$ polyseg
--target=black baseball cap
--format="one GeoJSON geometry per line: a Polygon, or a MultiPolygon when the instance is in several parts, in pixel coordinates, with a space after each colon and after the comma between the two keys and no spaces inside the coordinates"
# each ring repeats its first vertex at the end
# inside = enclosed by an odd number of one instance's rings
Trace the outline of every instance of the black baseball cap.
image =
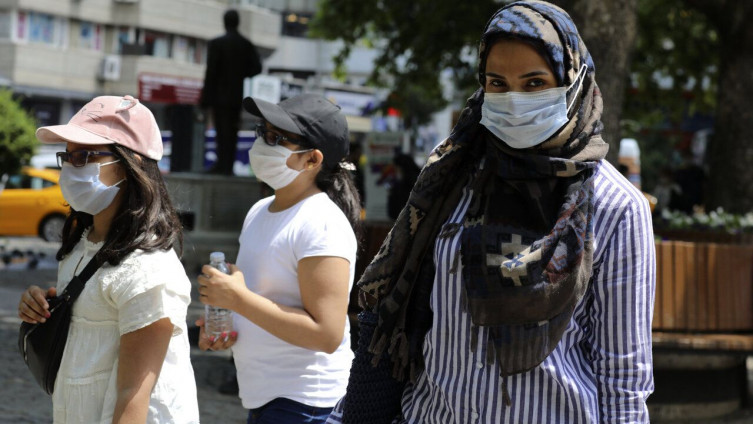
{"type": "Polygon", "coordinates": [[[322,152],[325,166],[332,168],[348,155],[350,142],[346,119],[339,107],[320,95],[307,93],[286,99],[278,104],[274,104],[257,98],[247,97],[243,100],[243,106],[246,111],[265,120],[275,127],[303,137],[315,148],[322,152]]]}

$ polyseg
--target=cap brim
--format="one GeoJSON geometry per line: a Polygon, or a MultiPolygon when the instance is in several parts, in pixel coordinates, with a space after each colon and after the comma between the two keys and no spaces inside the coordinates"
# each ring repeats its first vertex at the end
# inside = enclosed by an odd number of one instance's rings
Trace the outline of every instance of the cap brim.
{"type": "Polygon", "coordinates": [[[50,144],[64,142],[71,142],[86,145],[96,145],[115,144],[113,141],[93,133],[75,125],[69,124],[59,125],[43,127],[38,128],[36,132],[36,136],[41,142],[50,144]]]}
{"type": "Polygon", "coordinates": [[[257,98],[247,97],[243,101],[243,105],[244,109],[253,115],[260,117],[274,126],[285,131],[298,135],[303,136],[302,132],[289,115],[278,105],[257,98]]]}

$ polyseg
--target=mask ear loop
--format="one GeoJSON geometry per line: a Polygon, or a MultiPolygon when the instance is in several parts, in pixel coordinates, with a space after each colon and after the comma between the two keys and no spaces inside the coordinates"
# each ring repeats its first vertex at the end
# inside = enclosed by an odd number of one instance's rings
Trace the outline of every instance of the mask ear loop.
{"type": "Polygon", "coordinates": [[[291,155],[292,154],[306,153],[315,150],[314,148],[310,148],[308,149],[292,151],[291,155]]]}
{"type": "Polygon", "coordinates": [[[108,162],[98,164],[100,165],[100,167],[116,163],[120,161],[120,159],[116,159],[116,160],[108,162]]]}
{"type": "MultiPolygon", "coordinates": [[[[102,166],[104,166],[120,162],[120,159],[117,159],[111,162],[101,163],[99,165],[100,170],[102,166]]],[[[108,187],[113,187],[117,186],[123,182],[126,181],[126,178],[124,178],[119,181],[115,183],[108,187]]]]}
{"type": "Polygon", "coordinates": [[[585,78],[587,71],[587,64],[583,64],[580,69],[575,81],[573,85],[577,84],[577,89],[573,93],[572,99],[571,103],[567,106],[567,114],[569,115],[570,110],[575,103],[576,98],[582,87],[582,83],[585,78]]]}
{"type": "MultiPolygon", "coordinates": [[[[293,151],[292,151],[290,155],[310,152],[315,150],[314,148],[310,148],[308,149],[293,151]]],[[[304,166],[304,169],[298,170],[299,174],[300,173],[313,169],[314,168],[310,165],[308,166],[304,166]]]]}

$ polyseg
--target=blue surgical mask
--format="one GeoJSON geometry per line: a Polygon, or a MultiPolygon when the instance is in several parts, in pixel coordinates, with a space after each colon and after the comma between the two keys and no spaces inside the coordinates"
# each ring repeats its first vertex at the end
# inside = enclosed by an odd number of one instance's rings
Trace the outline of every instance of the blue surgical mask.
{"type": "Polygon", "coordinates": [[[82,167],[75,167],[69,163],[63,163],[60,175],[59,182],[63,196],[72,208],[77,211],[95,215],[102,211],[110,205],[119,191],[118,185],[124,180],[119,181],[112,186],[108,186],[101,182],[99,178],[101,167],[118,162],[117,160],[112,162],[102,163],[88,163],[82,167]]]}
{"type": "Polygon", "coordinates": [[[480,123],[501,140],[513,149],[523,149],[535,146],[547,140],[568,122],[568,113],[578,96],[587,68],[584,64],[574,82],[568,87],[559,87],[530,93],[522,92],[492,93],[485,93],[482,108],[482,118],[480,123]],[[567,92],[574,90],[571,103],[567,105],[567,92]]]}

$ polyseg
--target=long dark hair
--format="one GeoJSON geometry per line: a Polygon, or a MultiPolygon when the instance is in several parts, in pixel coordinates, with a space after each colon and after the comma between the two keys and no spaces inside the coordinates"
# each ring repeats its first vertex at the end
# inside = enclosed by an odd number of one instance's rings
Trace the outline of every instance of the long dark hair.
{"type": "Polygon", "coordinates": [[[327,194],[332,201],[342,210],[349,222],[355,234],[359,245],[361,244],[363,233],[361,218],[361,208],[360,197],[353,178],[350,172],[338,163],[333,167],[327,167],[322,164],[322,168],[317,175],[315,182],[318,188],[327,194]]]}
{"type": "MultiPolygon", "coordinates": [[[[142,156],[124,147],[112,144],[112,151],[126,171],[126,181],[120,190],[124,190],[122,203],[114,218],[100,253],[102,260],[114,265],[119,264],[121,260],[136,249],[140,249],[146,252],[176,248],[181,256],[183,244],[181,224],[168,194],[166,186],[156,161],[142,156]]],[[[72,209],[64,224],[62,238],[62,245],[56,256],[56,260],[61,260],[69,253],[79,241],[84,231],[92,225],[93,221],[92,215],[72,209]]]]}

